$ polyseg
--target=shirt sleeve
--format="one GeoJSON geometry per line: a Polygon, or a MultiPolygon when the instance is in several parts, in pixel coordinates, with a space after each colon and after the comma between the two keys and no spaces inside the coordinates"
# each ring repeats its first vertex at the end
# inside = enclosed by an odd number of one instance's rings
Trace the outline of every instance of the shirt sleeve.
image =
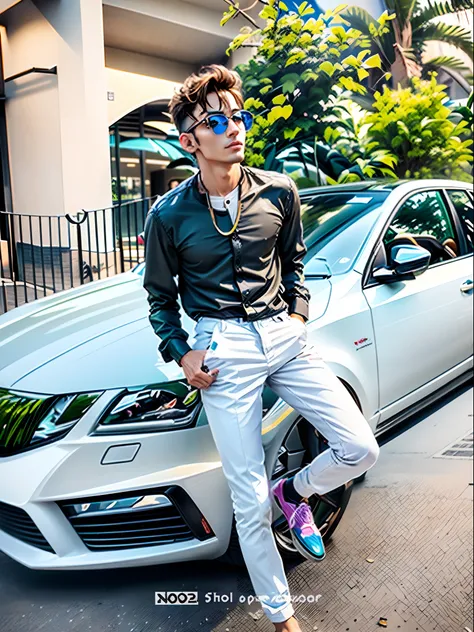
{"type": "Polygon", "coordinates": [[[148,293],[147,299],[150,307],[149,314],[149,320],[155,332],[161,339],[158,349],[164,361],[168,362],[175,360],[179,365],[181,359],[191,348],[186,341],[190,335],[181,327],[181,319],[178,301],[178,287],[174,279],[179,270],[177,253],[171,240],[159,217],[152,209],[146,217],[144,230],[145,252],[145,266],[143,286],[148,293]]]}
{"type": "Polygon", "coordinates": [[[303,257],[308,253],[303,238],[303,229],[301,217],[301,208],[299,195],[296,185],[290,177],[290,190],[286,199],[284,220],[277,241],[282,268],[282,280],[285,290],[283,297],[289,306],[289,313],[295,313],[301,315],[307,322],[309,315],[309,303],[311,296],[309,291],[305,284],[303,257]]]}

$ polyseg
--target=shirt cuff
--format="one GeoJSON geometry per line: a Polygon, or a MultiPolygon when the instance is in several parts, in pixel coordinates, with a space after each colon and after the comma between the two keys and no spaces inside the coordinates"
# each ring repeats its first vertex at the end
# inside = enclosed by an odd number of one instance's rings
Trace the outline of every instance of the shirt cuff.
{"type": "Polygon", "coordinates": [[[307,322],[309,318],[309,306],[307,301],[303,298],[296,296],[291,302],[289,308],[289,312],[290,314],[294,313],[300,315],[304,318],[305,322],[307,322]]]}
{"type": "Polygon", "coordinates": [[[187,353],[192,350],[192,349],[187,342],[180,338],[176,338],[171,340],[168,344],[168,350],[173,359],[181,366],[180,362],[183,356],[187,353]]]}

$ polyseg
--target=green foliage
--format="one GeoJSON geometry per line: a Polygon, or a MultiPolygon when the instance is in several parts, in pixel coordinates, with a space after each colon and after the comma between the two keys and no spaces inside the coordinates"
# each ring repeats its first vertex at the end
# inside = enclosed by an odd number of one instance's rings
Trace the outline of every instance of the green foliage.
{"type": "MultiPolygon", "coordinates": [[[[396,0],[399,16],[386,10],[376,21],[363,9],[342,4],[315,19],[313,8],[305,1],[296,10],[279,16],[278,5],[287,10],[285,6],[275,0],[269,0],[259,15],[267,22],[263,28],[244,28],[229,46],[227,53],[244,46],[253,46],[257,52],[249,62],[236,67],[243,80],[245,107],[255,114],[254,126],[247,136],[246,163],[252,166],[283,170],[283,160],[302,168],[291,173],[299,185],[320,184],[320,172],[324,173],[328,183],[348,182],[365,178],[450,177],[466,180],[472,179],[472,115],[469,123],[466,107],[454,120],[452,111],[444,104],[448,97],[435,80],[436,73],[428,72],[431,78],[428,82],[414,77],[410,88],[390,90],[385,85],[382,93],[375,92],[374,112],[368,113],[353,101],[366,99],[367,89],[361,82],[375,70],[380,81],[390,79],[388,59],[392,55],[398,21],[406,29],[411,19],[416,23],[420,38],[427,20],[472,4],[472,0],[452,0],[430,3],[424,14],[418,6],[419,0],[396,0]]],[[[459,61],[445,56],[430,62],[431,66],[458,67],[459,61]]],[[[418,59],[420,47],[404,51],[412,59],[418,59]]],[[[232,8],[230,19],[239,10],[232,8]]]]}
{"type": "Polygon", "coordinates": [[[112,177],[112,200],[115,201],[113,202],[118,201],[118,180],[116,177],[112,177]]]}
{"type": "MultiPolygon", "coordinates": [[[[326,117],[327,126],[325,131],[324,139],[330,146],[348,159],[351,164],[358,165],[364,177],[368,179],[381,178],[396,179],[395,169],[397,162],[397,157],[387,150],[374,148],[369,133],[370,125],[364,122],[366,111],[359,105],[349,98],[338,98],[330,97],[333,103],[332,113],[326,117]]],[[[343,171],[334,182],[331,178],[328,183],[339,183],[354,180],[354,175],[343,171]]]]}
{"type": "Polygon", "coordinates": [[[466,121],[467,125],[466,129],[472,134],[474,131],[474,116],[473,111],[474,91],[471,91],[470,95],[465,106],[462,106],[454,109],[453,112],[461,116],[462,119],[466,121]]]}
{"type": "Polygon", "coordinates": [[[238,2],[234,5],[236,6],[230,5],[228,10],[224,13],[222,18],[219,25],[223,26],[231,19],[237,14],[237,10],[239,9],[238,2]]]}
{"type": "Polygon", "coordinates": [[[321,171],[324,175],[325,181],[330,184],[338,182],[360,181],[365,177],[358,163],[353,163],[339,151],[326,143],[315,139],[313,146],[306,143],[295,143],[278,156],[280,161],[285,160],[279,166],[285,166],[299,187],[320,185],[322,182],[321,171]]]}
{"type": "MultiPolygon", "coordinates": [[[[347,4],[341,4],[333,10],[328,10],[316,19],[311,16],[315,10],[306,2],[302,2],[297,10],[278,16],[276,0],[270,0],[260,13],[266,24],[261,30],[245,27],[229,46],[227,53],[246,45],[256,46],[256,55],[247,63],[235,67],[243,79],[243,89],[246,96],[245,107],[254,112],[255,118],[254,126],[247,136],[246,161],[250,166],[275,168],[275,156],[290,143],[309,141],[312,145],[315,137],[323,138],[326,125],[325,118],[330,103],[328,99],[329,95],[354,92],[363,95],[368,90],[360,83],[367,75],[370,68],[382,68],[379,54],[371,55],[368,49],[371,42],[356,29],[347,27],[347,22],[339,16],[347,4]]],[[[377,23],[376,29],[384,29],[385,16],[377,23]]]]}
{"type": "Polygon", "coordinates": [[[426,54],[429,43],[433,41],[445,42],[463,51],[472,59],[474,55],[470,30],[460,25],[453,25],[438,19],[443,16],[454,14],[460,11],[473,10],[474,0],[409,0],[386,0],[386,5],[391,14],[385,12],[386,16],[382,25],[380,17],[378,21],[382,28],[377,28],[377,22],[369,12],[359,6],[349,6],[341,15],[354,28],[359,29],[363,35],[369,38],[371,49],[380,54],[385,72],[389,70],[394,78],[394,88],[400,83],[404,86],[413,71],[410,67],[410,61],[417,64],[423,78],[428,78],[431,71],[441,68],[450,68],[466,74],[469,70],[465,63],[454,56],[442,55],[428,60],[426,54]],[[396,49],[404,59],[404,64],[396,63],[396,49]]]}
{"type": "Polygon", "coordinates": [[[435,72],[429,81],[413,77],[413,88],[391,90],[385,85],[382,93],[375,92],[374,112],[366,114],[360,123],[367,126],[367,151],[382,151],[394,157],[395,173],[399,178],[451,177],[467,181],[472,181],[472,133],[466,120],[455,122],[449,119],[453,112],[444,103],[449,99],[444,90],[445,86],[437,84],[435,72]]]}

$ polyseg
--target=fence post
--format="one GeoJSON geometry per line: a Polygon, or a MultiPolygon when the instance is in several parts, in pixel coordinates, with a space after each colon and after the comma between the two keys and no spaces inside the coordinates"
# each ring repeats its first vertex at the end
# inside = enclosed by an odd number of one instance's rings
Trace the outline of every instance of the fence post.
{"type": "MultiPolygon", "coordinates": [[[[81,209],[74,215],[50,216],[8,213],[0,210],[0,227],[2,231],[2,238],[7,237],[6,246],[0,254],[0,314],[10,308],[6,299],[11,290],[15,297],[14,303],[15,307],[19,305],[17,294],[19,286],[25,291],[24,302],[29,303],[29,290],[34,290],[34,299],[38,298],[37,289],[42,289],[45,296],[48,289],[54,292],[67,289],[64,277],[62,243],[62,230],[64,219],[69,247],[66,252],[66,261],[71,273],[70,286],[75,287],[73,253],[73,231],[72,226],[76,226],[77,250],[78,256],[77,269],[81,285],[88,281],[93,281],[93,273],[92,258],[89,251],[90,261],[84,260],[89,254],[83,242],[81,225],[87,221],[87,238],[89,242],[89,250],[95,234],[96,243],[99,244],[99,231],[95,221],[95,231],[90,235],[91,224],[89,215],[97,211],[81,209]],[[40,231],[40,248],[48,247],[42,240],[41,223],[43,217],[49,218],[49,238],[51,283],[46,273],[42,250],[41,257],[43,271],[42,280],[36,278],[36,263],[34,251],[35,246],[33,237],[32,220],[38,218],[40,231]],[[53,217],[57,222],[61,284],[57,287],[55,281],[53,235],[51,221],[53,217]],[[25,250],[27,246],[31,249],[31,264],[25,265],[25,250]],[[29,239],[23,235],[23,221],[29,228],[29,239]],[[14,229],[16,220],[20,231],[14,229]],[[20,271],[23,267],[21,279],[20,271]]],[[[136,240],[144,227],[148,212],[159,196],[139,200],[125,201],[111,207],[113,215],[112,224],[114,231],[114,264],[116,248],[118,243],[120,262],[115,265],[115,274],[125,273],[124,243],[122,239],[122,224],[121,211],[127,209],[127,224],[130,224],[130,207],[133,206],[134,216],[133,228],[128,231],[129,264],[135,261],[131,247],[133,233],[136,240]],[[117,223],[120,234],[116,235],[117,223]]],[[[104,245],[107,271],[107,252],[106,227],[104,222],[104,245]]],[[[136,262],[140,262],[140,249],[137,244],[136,252],[136,262]]],[[[98,266],[100,265],[100,247],[97,248],[98,266]]]]}
{"type": "MultiPolygon", "coordinates": [[[[84,213],[82,218],[77,220],[68,214],[65,215],[65,216],[69,222],[77,226],[77,236],[78,258],[78,264],[80,280],[81,284],[84,284],[83,266],[82,251],[82,237],[80,224],[82,224],[87,218],[88,214],[86,210],[82,209],[75,215],[78,218],[81,212],[84,213]]],[[[96,240],[98,237],[96,234],[96,240]]]]}

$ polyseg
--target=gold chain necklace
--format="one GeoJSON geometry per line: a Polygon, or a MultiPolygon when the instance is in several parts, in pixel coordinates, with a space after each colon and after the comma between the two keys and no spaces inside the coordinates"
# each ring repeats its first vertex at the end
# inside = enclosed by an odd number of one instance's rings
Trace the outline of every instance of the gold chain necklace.
{"type": "Polygon", "coordinates": [[[240,198],[241,188],[239,183],[238,187],[238,209],[235,222],[231,230],[227,232],[222,231],[217,225],[215,218],[214,211],[211,204],[209,194],[207,190],[202,181],[202,179],[199,175],[200,182],[205,192],[208,206],[214,226],[219,233],[223,236],[229,236],[234,233],[237,227],[240,218],[241,212],[241,202],[240,198]]]}

